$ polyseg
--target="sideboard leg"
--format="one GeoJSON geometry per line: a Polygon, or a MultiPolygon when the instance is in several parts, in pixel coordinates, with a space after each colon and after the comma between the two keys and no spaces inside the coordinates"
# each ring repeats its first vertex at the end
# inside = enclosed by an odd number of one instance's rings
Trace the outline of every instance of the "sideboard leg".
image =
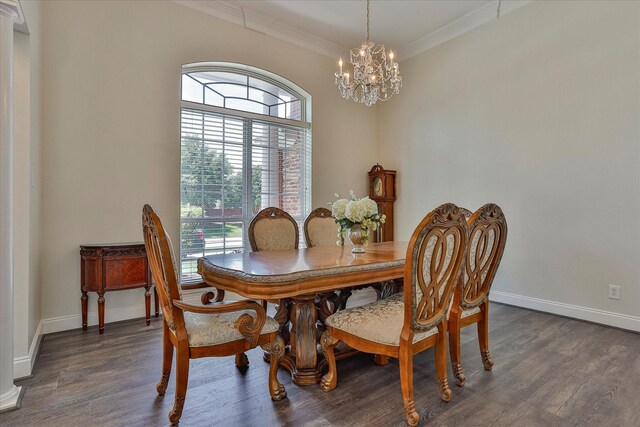
{"type": "Polygon", "coordinates": [[[104,311],[105,313],[104,307],[105,303],[104,292],[99,292],[98,303],[99,331],[100,335],[104,333],[104,311]]]}
{"type": "Polygon", "coordinates": [[[86,291],[82,291],[81,301],[82,313],[82,329],[86,331],[87,329],[88,324],[87,320],[88,314],[88,298],[87,293],[86,291]]]}
{"type": "Polygon", "coordinates": [[[150,290],[150,286],[148,285],[146,286],[145,287],[145,307],[146,321],[146,325],[149,326],[151,322],[150,315],[150,294],[151,296],[150,290]]]}

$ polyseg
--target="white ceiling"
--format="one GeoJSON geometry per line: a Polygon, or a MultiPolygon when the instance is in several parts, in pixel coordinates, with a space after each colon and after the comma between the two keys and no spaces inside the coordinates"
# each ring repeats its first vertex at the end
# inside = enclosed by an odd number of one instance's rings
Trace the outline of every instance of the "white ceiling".
{"type": "MultiPolygon", "coordinates": [[[[314,50],[332,57],[346,54],[350,48],[358,47],[366,37],[366,0],[244,0],[226,1],[204,0],[177,0],[182,4],[243,26],[314,50]]],[[[371,40],[397,51],[400,61],[423,51],[492,20],[496,19],[498,0],[372,0],[370,8],[370,24],[371,40]]],[[[502,0],[501,16],[530,1],[502,0]]]]}

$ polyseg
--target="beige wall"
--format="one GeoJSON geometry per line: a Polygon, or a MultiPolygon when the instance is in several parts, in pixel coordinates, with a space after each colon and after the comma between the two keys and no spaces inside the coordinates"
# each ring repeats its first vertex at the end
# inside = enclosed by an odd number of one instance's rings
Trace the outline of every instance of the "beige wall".
{"type": "MultiPolygon", "coordinates": [[[[177,242],[179,218],[179,92],[181,64],[201,61],[228,61],[245,63],[274,72],[300,85],[313,95],[313,207],[320,206],[333,199],[333,193],[351,188],[361,192],[366,190],[366,173],[376,159],[375,111],[342,100],[335,89],[332,76],[336,65],[332,59],[220,20],[171,2],[97,2],[58,1],[42,3],[43,24],[42,91],[43,100],[42,121],[43,226],[42,241],[42,318],[47,319],[80,314],[78,244],[141,240],[141,207],[146,202],[154,205],[177,242]]],[[[135,290],[106,295],[107,320],[120,310],[143,304],[143,291],[135,290]]],[[[96,312],[95,295],[91,295],[89,311],[96,312]]],[[[72,324],[79,328],[80,320],[71,317],[72,324]]]]}
{"type": "Polygon", "coordinates": [[[507,214],[509,233],[505,254],[493,288],[504,293],[503,300],[588,318],[615,323],[616,316],[598,318],[596,309],[627,315],[625,327],[640,326],[640,188],[640,3],[636,2],[534,2],[476,30],[448,42],[401,64],[405,86],[400,96],[378,108],[380,163],[398,170],[397,237],[408,238],[415,224],[432,208],[448,200],[473,210],[487,202],[497,202],[507,214]],[[607,299],[607,284],[622,285],[622,300],[607,299]],[[570,308],[563,303],[587,308],[570,308]]]}

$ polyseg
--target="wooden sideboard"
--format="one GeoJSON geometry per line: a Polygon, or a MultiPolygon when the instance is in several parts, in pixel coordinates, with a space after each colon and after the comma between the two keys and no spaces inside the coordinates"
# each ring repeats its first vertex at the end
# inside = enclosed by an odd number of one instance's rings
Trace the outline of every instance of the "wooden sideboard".
{"type": "MultiPolygon", "coordinates": [[[[87,330],[88,292],[96,292],[98,296],[98,312],[99,334],[104,333],[105,292],[131,289],[145,287],[146,324],[150,325],[150,291],[152,284],[152,279],[144,243],[134,242],[132,243],[91,244],[80,245],[81,267],[81,279],[82,329],[87,330]]],[[[159,316],[157,294],[155,294],[155,316],[159,316]]]]}

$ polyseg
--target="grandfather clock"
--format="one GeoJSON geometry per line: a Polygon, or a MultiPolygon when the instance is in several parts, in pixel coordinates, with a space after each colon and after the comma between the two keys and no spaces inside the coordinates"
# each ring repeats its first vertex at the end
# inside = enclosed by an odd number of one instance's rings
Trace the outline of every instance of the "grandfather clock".
{"type": "Polygon", "coordinates": [[[386,221],[374,234],[373,238],[375,242],[393,241],[394,237],[394,213],[393,204],[396,199],[395,182],[396,170],[386,170],[378,164],[375,164],[369,172],[369,186],[370,188],[369,197],[378,204],[378,209],[380,213],[386,215],[386,221]]]}

